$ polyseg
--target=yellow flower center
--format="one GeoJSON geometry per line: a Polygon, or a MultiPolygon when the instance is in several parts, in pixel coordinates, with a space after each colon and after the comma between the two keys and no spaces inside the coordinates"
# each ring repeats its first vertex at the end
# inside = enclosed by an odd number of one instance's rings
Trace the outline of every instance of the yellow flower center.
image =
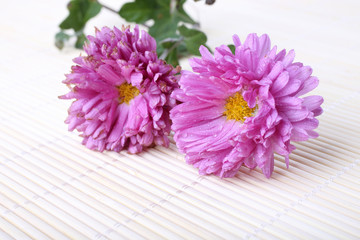
{"type": "Polygon", "coordinates": [[[121,84],[123,85],[117,86],[117,87],[119,94],[119,103],[121,104],[125,102],[127,104],[129,104],[130,101],[140,93],[138,89],[130,84],[126,83],[121,84]]]}
{"type": "Polygon", "coordinates": [[[233,120],[244,122],[247,117],[252,117],[257,108],[256,105],[254,108],[250,108],[245,100],[244,100],[242,95],[238,92],[233,95],[229,97],[226,99],[225,110],[223,114],[223,115],[227,117],[227,120],[230,120],[235,119],[233,120]]]}

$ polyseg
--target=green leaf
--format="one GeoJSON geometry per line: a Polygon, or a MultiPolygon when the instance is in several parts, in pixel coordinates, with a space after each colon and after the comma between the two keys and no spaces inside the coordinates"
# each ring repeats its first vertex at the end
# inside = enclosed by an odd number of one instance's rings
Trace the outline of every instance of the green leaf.
{"type": "Polygon", "coordinates": [[[81,33],[77,35],[77,39],[75,45],[76,48],[81,49],[83,48],[84,43],[87,39],[84,33],[81,32],[81,33]]]}
{"type": "Polygon", "coordinates": [[[196,55],[200,55],[199,51],[199,47],[202,45],[205,45],[207,39],[206,35],[202,32],[198,30],[192,29],[187,28],[185,25],[183,25],[178,28],[178,29],[180,33],[184,38],[184,40],[186,47],[190,53],[196,55]]]}
{"type": "Polygon", "coordinates": [[[178,57],[180,58],[185,57],[191,55],[186,47],[185,43],[181,43],[177,48],[178,53],[178,57]]]}
{"type": "Polygon", "coordinates": [[[162,8],[164,9],[168,9],[170,12],[170,8],[171,0],[155,0],[155,1],[157,4],[158,5],[162,8]]]}
{"type": "Polygon", "coordinates": [[[177,49],[173,49],[166,57],[165,60],[167,63],[173,65],[175,67],[179,65],[178,59],[179,59],[177,52],[177,49]]]}
{"type": "Polygon", "coordinates": [[[181,38],[168,38],[163,40],[159,43],[165,48],[170,48],[175,44],[180,41],[181,41],[181,38]]]}
{"type": "Polygon", "coordinates": [[[183,22],[192,24],[196,24],[196,23],[185,11],[183,7],[183,6],[186,1],[187,0],[180,0],[177,5],[176,7],[176,11],[174,13],[175,17],[179,19],[179,20],[183,22]]]}
{"type": "Polygon", "coordinates": [[[85,23],[90,19],[96,16],[101,10],[102,6],[95,0],[85,0],[85,6],[86,6],[84,10],[86,9],[84,16],[84,19],[85,23]],[[87,10],[86,8],[87,6],[87,10]],[[89,4],[86,4],[87,3],[89,4]]]}
{"type": "Polygon", "coordinates": [[[160,59],[160,57],[163,53],[165,49],[164,48],[161,44],[157,44],[157,50],[156,48],[157,56],[159,57],[160,59]]]}
{"type": "Polygon", "coordinates": [[[153,26],[149,28],[149,34],[151,35],[159,42],[167,38],[178,38],[178,36],[176,32],[178,23],[173,17],[169,16],[169,17],[160,18],[156,20],[153,26]]]}
{"type": "Polygon", "coordinates": [[[178,42],[182,40],[179,38],[167,38],[161,41],[157,44],[157,53],[159,57],[165,60],[168,54],[169,54],[168,52],[172,50],[173,47],[174,49],[174,45],[178,43],[178,42]],[[162,55],[166,54],[165,55],[165,56],[162,55]]]}
{"type": "Polygon", "coordinates": [[[235,48],[236,50],[235,45],[231,44],[230,44],[228,46],[233,54],[235,54],[235,48]]]}
{"type": "Polygon", "coordinates": [[[157,8],[155,12],[153,17],[154,23],[149,29],[149,34],[151,35],[159,42],[167,38],[174,38],[178,37],[176,33],[177,26],[178,22],[176,20],[173,15],[170,14],[170,0],[155,0],[157,5],[157,8]]]}
{"type": "Polygon", "coordinates": [[[68,41],[70,37],[69,35],[62,31],[61,31],[55,35],[55,45],[57,48],[61,50],[64,46],[64,42],[68,41]]]}
{"type": "Polygon", "coordinates": [[[130,22],[143,23],[153,18],[154,24],[149,28],[149,32],[158,42],[166,38],[173,37],[177,36],[176,32],[179,22],[183,22],[195,24],[195,23],[183,8],[183,4],[187,1],[185,0],[176,1],[176,5],[174,10],[172,14],[170,12],[171,0],[136,0],[133,2],[127,3],[123,5],[119,12],[120,16],[126,20],[130,22]]]}
{"type": "MultiPolygon", "coordinates": [[[[164,58],[170,63],[176,66],[179,58],[191,54],[199,54],[198,46],[206,44],[206,35],[200,31],[194,29],[190,29],[183,25],[179,27],[180,24],[185,23],[194,25],[197,24],[186,12],[183,7],[186,0],[134,0],[131,2],[125,3],[117,13],[128,22],[134,22],[142,24],[151,20],[155,21],[149,28],[148,32],[157,40],[157,53],[164,58]],[[176,4],[175,6],[171,4],[176,4]]],[[[77,38],[75,46],[80,49],[86,39],[83,30],[88,20],[97,15],[100,11],[102,6],[95,0],[71,0],[68,5],[69,15],[60,25],[60,29],[73,29],[77,38]]],[[[68,40],[70,36],[65,34],[63,31],[56,35],[56,46],[61,49],[64,45],[64,41],[68,40]]]]}
{"type": "Polygon", "coordinates": [[[135,2],[127,3],[122,6],[119,12],[119,15],[127,21],[130,22],[143,23],[150,19],[154,18],[154,13],[158,7],[156,1],[152,0],[135,0],[135,2]]]}
{"type": "MultiPolygon", "coordinates": [[[[123,5],[119,12],[120,16],[129,22],[144,23],[150,19],[154,20],[154,24],[148,30],[149,34],[155,38],[157,42],[157,52],[158,56],[165,57],[162,55],[166,54],[165,58],[175,64],[179,64],[177,60],[180,56],[186,56],[190,53],[198,53],[198,49],[192,49],[200,46],[198,42],[201,44],[206,42],[206,36],[204,41],[202,33],[193,39],[189,38],[187,44],[178,42],[184,40],[184,38],[179,36],[177,31],[178,29],[179,23],[184,23],[197,24],[184,10],[183,6],[186,0],[176,0],[175,2],[176,6],[171,6],[173,0],[133,0],[135,1],[123,5]],[[196,39],[195,46],[189,42],[196,39]],[[191,51],[187,49],[190,45],[191,51]],[[171,7],[175,7],[172,10],[171,7]],[[198,38],[198,37],[200,37],[200,42],[198,38]]],[[[199,31],[195,32],[199,34],[199,31]]]]}
{"type": "Polygon", "coordinates": [[[97,15],[100,11],[102,6],[95,0],[71,0],[68,4],[67,9],[68,7],[69,13],[69,14],[67,18],[59,25],[61,29],[74,29],[75,32],[82,30],[85,26],[88,20],[97,15]]]}

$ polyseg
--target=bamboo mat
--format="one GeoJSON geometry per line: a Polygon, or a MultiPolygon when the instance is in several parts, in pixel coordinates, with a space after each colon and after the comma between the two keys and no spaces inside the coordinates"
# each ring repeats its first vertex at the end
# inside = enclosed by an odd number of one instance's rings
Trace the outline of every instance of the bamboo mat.
{"type": "MultiPolygon", "coordinates": [[[[110,152],[100,153],[88,150],[80,144],[81,140],[76,133],[69,133],[64,122],[70,102],[57,100],[57,96],[68,90],[60,83],[72,65],[71,60],[80,53],[69,47],[59,53],[53,46],[53,36],[57,30],[57,25],[66,14],[65,1],[43,1],[34,2],[26,1],[7,2],[0,10],[0,82],[0,239],[229,239],[360,239],[360,64],[358,58],[360,51],[360,3],[356,1],[252,1],[217,1],[214,6],[208,7],[200,3],[190,3],[191,11],[203,24],[204,31],[208,33],[209,45],[213,47],[223,43],[229,43],[233,33],[238,33],[242,40],[249,32],[268,33],[275,44],[288,49],[295,48],[297,55],[296,59],[312,66],[321,83],[315,93],[325,96],[324,113],[320,118],[319,138],[302,143],[295,143],[297,148],[290,157],[290,168],[286,169],[283,158],[276,156],[274,173],[271,179],[266,179],[258,169],[250,171],[244,167],[233,179],[222,179],[212,176],[199,176],[197,170],[185,163],[183,155],[178,152],[173,141],[169,149],[158,147],[137,155],[110,152]]],[[[91,25],[113,25],[119,18],[103,11],[100,16],[92,21],[91,25]]],[[[188,67],[184,60],[182,66],[188,67]]]]}

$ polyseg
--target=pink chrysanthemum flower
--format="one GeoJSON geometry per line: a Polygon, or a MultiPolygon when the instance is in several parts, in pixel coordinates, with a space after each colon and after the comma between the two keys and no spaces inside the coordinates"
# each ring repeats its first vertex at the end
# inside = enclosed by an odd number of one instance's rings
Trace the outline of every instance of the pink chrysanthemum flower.
{"type": "Polygon", "coordinates": [[[87,55],[73,59],[77,65],[72,67],[72,72],[66,76],[64,83],[70,85],[71,91],[60,98],[65,99],[75,99],[68,111],[69,115],[65,122],[69,124],[69,131],[77,129],[83,138],[83,144],[89,148],[100,151],[107,150],[119,151],[125,149],[132,153],[136,153],[153,144],[165,146],[169,144],[168,136],[171,128],[169,111],[175,104],[175,100],[170,98],[170,94],[177,85],[177,73],[181,70],[170,65],[157,58],[155,40],[143,30],[140,34],[137,26],[132,33],[128,27],[120,30],[115,27],[111,30],[105,26],[101,31],[96,30],[96,37],[88,36],[89,43],[84,45],[84,49],[87,55]]]}
{"type": "Polygon", "coordinates": [[[266,34],[259,37],[255,34],[250,34],[242,45],[236,34],[233,38],[236,49],[235,56],[227,46],[221,46],[216,49],[213,57],[205,47],[200,48],[202,59],[192,59],[190,63],[195,73],[183,70],[179,83],[180,89],[174,90],[172,96],[182,103],[171,110],[170,115],[173,122],[172,128],[175,132],[174,138],[180,151],[185,154],[186,161],[199,169],[200,174],[215,174],[221,177],[231,177],[235,175],[243,164],[252,169],[257,166],[261,168],[266,177],[270,177],[274,168],[274,152],[284,156],[288,167],[289,161],[289,155],[295,148],[289,141],[302,141],[319,136],[314,130],[318,125],[318,121],[315,117],[322,113],[321,105],[323,101],[322,96],[315,96],[299,97],[315,88],[318,84],[318,78],[311,76],[313,69],[298,62],[293,62],[295,54],[293,50],[287,53],[284,49],[278,53],[276,46],[270,49],[270,40],[266,34]]]}

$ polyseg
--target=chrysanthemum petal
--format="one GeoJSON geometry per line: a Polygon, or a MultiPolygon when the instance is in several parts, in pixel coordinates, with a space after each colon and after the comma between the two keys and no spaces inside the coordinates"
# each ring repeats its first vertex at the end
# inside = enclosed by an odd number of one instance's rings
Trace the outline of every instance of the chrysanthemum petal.
{"type": "Polygon", "coordinates": [[[156,41],[149,34],[143,31],[140,35],[139,29],[136,25],[132,33],[128,27],[121,30],[117,28],[112,29],[105,27],[100,30],[96,30],[96,37],[88,36],[89,42],[83,47],[88,56],[81,56],[73,60],[78,65],[72,66],[72,71],[63,82],[71,86],[71,92],[59,98],[64,99],[75,99],[69,110],[69,116],[65,122],[69,124],[69,131],[77,129],[83,138],[83,144],[89,148],[100,151],[107,150],[120,151],[125,148],[132,153],[140,152],[146,147],[156,144],[168,146],[169,142],[167,137],[170,133],[170,123],[169,110],[177,103],[170,96],[173,89],[178,87],[177,83],[179,68],[174,68],[156,57],[156,41]]]}
{"type": "Polygon", "coordinates": [[[271,91],[274,93],[276,93],[283,89],[287,84],[289,80],[289,76],[288,72],[282,72],[274,81],[271,87],[271,91]]]}
{"type": "Polygon", "coordinates": [[[289,81],[280,91],[276,93],[276,97],[280,97],[287,96],[291,95],[297,91],[298,91],[301,85],[301,81],[297,80],[292,80],[294,81],[289,81]]]}
{"type": "Polygon", "coordinates": [[[107,65],[101,65],[98,69],[97,71],[104,81],[105,81],[110,84],[115,85],[119,85],[123,83],[124,81],[125,80],[118,75],[112,70],[111,66],[107,65]]]}
{"type": "Polygon", "coordinates": [[[243,164],[252,169],[257,166],[261,168],[265,176],[269,178],[274,170],[274,152],[284,156],[287,168],[289,164],[289,156],[295,148],[290,141],[302,141],[319,136],[314,130],[318,125],[318,120],[314,118],[321,113],[322,98],[318,96],[313,96],[302,98],[298,97],[314,89],[318,82],[317,78],[311,76],[312,69],[300,63],[294,61],[295,53],[292,49],[287,55],[285,49],[277,53],[277,47],[270,48],[270,39],[266,34],[259,37],[255,34],[250,34],[242,45],[237,35],[232,36],[235,46],[235,54],[231,54],[226,46],[217,47],[213,55],[204,47],[200,48],[202,58],[190,60],[194,72],[184,71],[179,82],[180,88],[171,95],[181,103],[171,110],[170,116],[173,121],[172,129],[175,131],[174,138],[179,149],[185,156],[187,163],[192,164],[199,169],[199,174],[213,174],[223,177],[234,177],[243,164]],[[247,117],[241,120],[233,115],[228,120],[226,115],[233,107],[238,112],[247,111],[247,117]],[[234,98],[235,94],[243,98],[234,98]]]}
{"type": "Polygon", "coordinates": [[[312,111],[320,107],[320,106],[323,102],[324,101],[323,97],[316,95],[312,95],[314,96],[308,96],[303,98],[303,106],[308,107],[306,108],[310,111],[312,111]]]}
{"type": "Polygon", "coordinates": [[[237,47],[241,46],[241,42],[239,36],[235,34],[235,36],[234,34],[232,38],[235,46],[236,47],[237,47]]]}
{"type": "Polygon", "coordinates": [[[300,96],[305,94],[309,92],[317,87],[319,83],[319,81],[317,77],[311,77],[304,81],[304,84],[303,82],[302,86],[301,90],[296,93],[296,96],[300,96]]]}
{"type": "Polygon", "coordinates": [[[124,127],[125,123],[126,124],[128,117],[129,110],[129,106],[125,104],[123,104],[116,107],[118,108],[117,110],[119,113],[119,115],[108,137],[108,141],[110,142],[114,142],[119,140],[123,133],[124,127]]]}
{"type": "Polygon", "coordinates": [[[213,61],[213,57],[208,49],[204,46],[200,46],[199,51],[204,61],[213,61]]]}
{"type": "Polygon", "coordinates": [[[271,46],[271,42],[269,36],[266,34],[262,35],[259,39],[259,58],[263,58],[269,51],[271,46]]]}
{"type": "MultiPolygon", "coordinates": [[[[295,57],[295,54],[294,50],[290,50],[286,56],[285,53],[285,51],[283,51],[281,52],[285,55],[284,57],[282,61],[284,68],[288,67],[293,61],[295,57]]],[[[280,55],[279,56],[280,58],[280,55]]]]}

